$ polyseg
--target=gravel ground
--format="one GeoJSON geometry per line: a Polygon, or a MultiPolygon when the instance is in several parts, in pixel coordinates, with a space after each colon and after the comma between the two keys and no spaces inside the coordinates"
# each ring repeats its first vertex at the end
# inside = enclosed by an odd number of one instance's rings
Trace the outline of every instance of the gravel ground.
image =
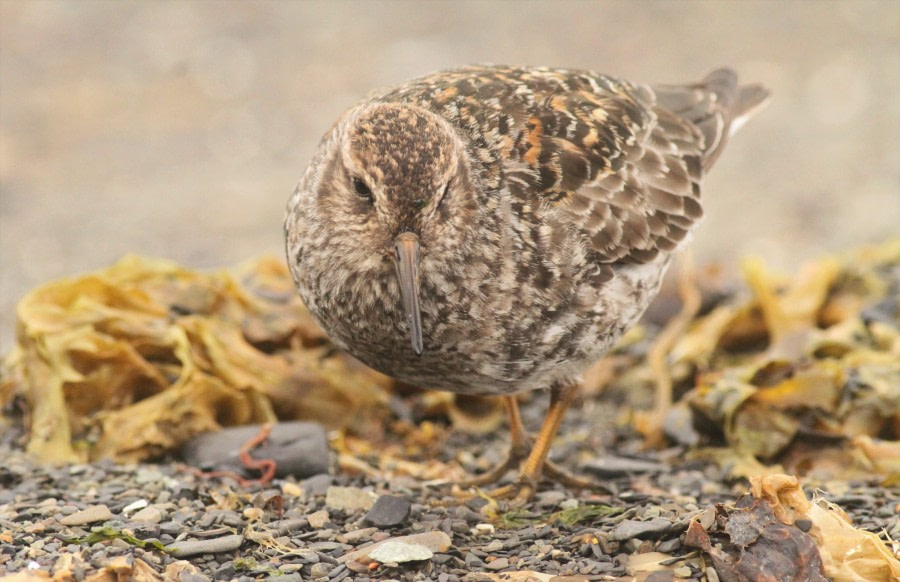
{"type": "MultiPolygon", "coordinates": [[[[721,503],[733,504],[747,488],[743,482],[730,482],[716,466],[683,461],[678,448],[650,454],[639,453],[640,441],[634,435],[612,427],[611,407],[602,400],[590,400],[571,412],[562,431],[566,435],[553,450],[554,459],[574,469],[574,459],[604,448],[605,469],[592,470],[615,494],[572,493],[547,483],[528,507],[499,517],[483,497],[460,503],[445,487],[428,487],[408,477],[351,476],[345,472],[317,475],[304,480],[276,479],[271,484],[243,486],[231,478],[204,478],[180,463],[129,465],[102,463],[54,468],[32,464],[17,447],[18,430],[10,426],[0,444],[0,485],[0,572],[52,571],[70,559],[82,578],[119,559],[131,568],[140,560],[154,571],[179,580],[477,580],[484,574],[530,570],[574,580],[625,580],[630,555],[655,551],[679,557],[678,570],[656,574],[654,582],[710,575],[693,549],[682,545],[689,520],[721,503]]],[[[859,528],[900,538],[900,492],[862,483],[823,485],[826,497],[844,508],[859,528]]],[[[479,438],[454,432],[440,448],[442,459],[470,458],[469,471],[497,460],[505,448],[503,430],[479,438]]],[[[536,397],[523,408],[526,424],[535,425],[543,410],[544,400],[536,397]]]]}

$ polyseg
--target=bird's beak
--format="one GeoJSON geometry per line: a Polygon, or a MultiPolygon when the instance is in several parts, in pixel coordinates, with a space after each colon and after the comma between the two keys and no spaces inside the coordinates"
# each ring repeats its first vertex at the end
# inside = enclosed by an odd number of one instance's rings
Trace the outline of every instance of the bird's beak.
{"type": "Polygon", "coordinates": [[[394,248],[395,252],[394,257],[404,309],[410,332],[412,348],[417,355],[421,355],[423,351],[422,329],[419,296],[419,266],[420,248],[418,236],[411,232],[404,232],[395,239],[394,248]]]}

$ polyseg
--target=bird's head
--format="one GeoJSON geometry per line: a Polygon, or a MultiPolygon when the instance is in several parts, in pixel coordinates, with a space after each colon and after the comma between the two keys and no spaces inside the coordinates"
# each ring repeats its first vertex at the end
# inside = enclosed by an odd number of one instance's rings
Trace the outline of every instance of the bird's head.
{"type": "Polygon", "coordinates": [[[389,103],[363,105],[347,113],[339,122],[323,146],[327,149],[321,162],[321,173],[308,196],[316,207],[315,218],[330,235],[326,244],[339,246],[337,258],[361,272],[391,270],[396,283],[388,288],[397,290],[395,300],[401,304],[408,324],[412,348],[419,355],[423,350],[420,289],[425,263],[436,265],[448,260],[464,242],[466,227],[474,218],[475,200],[467,154],[460,138],[452,126],[436,114],[413,105],[389,103]]]}

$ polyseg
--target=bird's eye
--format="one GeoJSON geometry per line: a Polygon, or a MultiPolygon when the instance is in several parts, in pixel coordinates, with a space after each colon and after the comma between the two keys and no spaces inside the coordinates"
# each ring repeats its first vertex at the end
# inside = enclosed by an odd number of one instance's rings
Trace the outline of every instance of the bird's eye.
{"type": "Polygon", "coordinates": [[[367,200],[371,201],[373,198],[373,192],[369,187],[362,179],[358,178],[353,178],[352,183],[354,190],[358,196],[367,200]]]}

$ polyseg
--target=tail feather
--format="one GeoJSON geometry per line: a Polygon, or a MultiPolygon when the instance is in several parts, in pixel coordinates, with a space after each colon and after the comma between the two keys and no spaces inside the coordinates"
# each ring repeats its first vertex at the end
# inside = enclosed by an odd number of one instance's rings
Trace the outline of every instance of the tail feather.
{"type": "Polygon", "coordinates": [[[702,161],[704,171],[708,170],[718,158],[729,138],[751,117],[766,104],[770,92],[760,84],[739,86],[737,72],[727,68],[721,68],[713,71],[698,83],[685,85],[663,85],[654,87],[658,104],[672,111],[691,122],[700,130],[704,137],[704,155],[702,161]]]}

